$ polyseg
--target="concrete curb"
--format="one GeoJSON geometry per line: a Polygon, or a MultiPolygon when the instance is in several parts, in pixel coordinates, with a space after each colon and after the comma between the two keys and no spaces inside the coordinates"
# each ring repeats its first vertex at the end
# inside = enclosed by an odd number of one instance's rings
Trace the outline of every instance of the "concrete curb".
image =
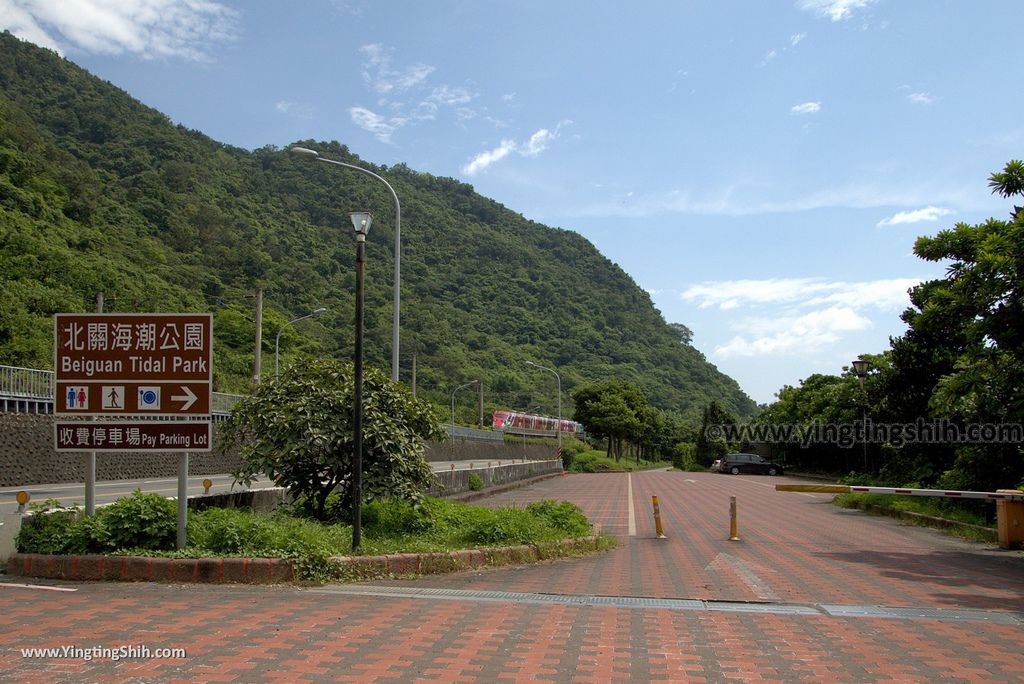
{"type": "Polygon", "coordinates": [[[872,514],[885,516],[914,522],[925,523],[929,526],[945,529],[954,529],[978,531],[990,535],[994,541],[997,535],[996,529],[928,515],[909,511],[905,511],[875,504],[865,504],[859,502],[851,508],[872,514]]]}
{"type": "Polygon", "coordinates": [[[529,563],[567,556],[574,551],[591,552],[597,550],[599,535],[574,539],[567,539],[546,544],[460,550],[444,552],[394,554],[375,556],[343,556],[331,558],[341,565],[343,576],[347,579],[372,579],[392,576],[441,574],[497,566],[529,563]]]}
{"type": "MultiPolygon", "coordinates": [[[[293,561],[273,558],[205,558],[189,559],[129,556],[14,554],[7,560],[6,573],[11,576],[84,581],[108,580],[113,581],[148,581],[182,583],[238,583],[265,584],[288,583],[297,580],[293,561]]],[[[447,552],[394,554],[375,556],[343,556],[331,558],[339,565],[340,576],[346,579],[367,579],[399,575],[419,575],[447,573],[484,567],[535,562],[565,556],[575,551],[591,552],[597,550],[599,535],[566,540],[546,544],[460,550],[447,552]]]]}
{"type": "Polygon", "coordinates": [[[277,583],[294,581],[295,576],[293,565],[290,560],[271,558],[177,558],[89,555],[52,555],[15,553],[7,561],[6,574],[16,576],[70,580],[150,581],[199,583],[277,583]]]}

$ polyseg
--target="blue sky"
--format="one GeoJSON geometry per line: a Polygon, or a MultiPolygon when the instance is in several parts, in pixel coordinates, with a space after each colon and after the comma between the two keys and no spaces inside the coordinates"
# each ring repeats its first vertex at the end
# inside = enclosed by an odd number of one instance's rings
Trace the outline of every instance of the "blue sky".
{"type": "Polygon", "coordinates": [[[955,225],[1007,214],[1010,204],[990,195],[985,179],[1024,149],[1024,94],[1017,85],[1019,29],[1024,23],[1024,3],[891,0],[781,0],[774,2],[466,1],[308,0],[297,2],[201,0],[0,0],[0,26],[53,49],[183,124],[222,141],[249,149],[303,139],[338,140],[366,160],[458,178],[530,219],[580,232],[647,290],[667,321],[686,323],[694,332],[694,344],[759,402],[814,372],[837,372],[859,353],[885,350],[890,335],[901,334],[907,287],[944,271],[911,255],[914,238],[955,225]]]}

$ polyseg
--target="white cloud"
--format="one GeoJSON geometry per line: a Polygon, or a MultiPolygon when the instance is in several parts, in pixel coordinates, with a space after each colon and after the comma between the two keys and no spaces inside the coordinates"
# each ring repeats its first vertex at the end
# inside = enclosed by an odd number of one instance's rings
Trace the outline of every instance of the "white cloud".
{"type": "Polygon", "coordinates": [[[796,105],[791,108],[791,113],[799,115],[818,113],[821,109],[821,105],[820,102],[814,101],[811,101],[796,105]]]}
{"type": "Polygon", "coordinates": [[[954,213],[953,209],[933,206],[930,206],[916,210],[899,212],[890,217],[880,220],[877,226],[897,225],[900,224],[937,221],[941,217],[954,213]]]}
{"type": "Polygon", "coordinates": [[[790,43],[793,48],[798,44],[808,35],[805,31],[800,33],[794,34],[790,37],[790,43]]]}
{"type": "Polygon", "coordinates": [[[516,97],[516,92],[508,93],[502,95],[500,99],[504,102],[510,102],[514,101],[516,97]]]}
{"type": "Polygon", "coordinates": [[[924,92],[908,93],[907,99],[911,102],[919,104],[930,104],[934,102],[935,98],[931,94],[924,92]]]}
{"type": "Polygon", "coordinates": [[[866,8],[873,4],[877,0],[798,0],[796,4],[799,9],[812,12],[820,17],[826,17],[835,22],[850,19],[856,11],[866,8]]]}
{"type": "Polygon", "coordinates": [[[19,37],[60,52],[69,47],[87,52],[115,55],[129,53],[147,59],[162,57],[175,57],[198,61],[209,60],[206,50],[211,44],[233,40],[235,33],[236,11],[213,0],[0,0],[0,29],[7,29],[19,37]]]}
{"type": "Polygon", "coordinates": [[[849,307],[843,306],[833,306],[803,314],[771,318],[751,318],[733,325],[749,332],[751,336],[736,335],[727,343],[715,348],[713,356],[724,358],[793,354],[805,355],[819,350],[840,340],[843,333],[859,331],[872,327],[872,322],[849,307]]]}
{"type": "Polygon", "coordinates": [[[549,144],[557,135],[547,129],[543,128],[537,131],[531,136],[522,152],[523,155],[529,157],[535,157],[545,150],[549,144]]]}
{"type": "Polygon", "coordinates": [[[312,106],[306,103],[300,103],[282,100],[275,103],[274,107],[280,113],[299,118],[307,119],[313,116],[313,110],[312,106]]]}
{"type": "Polygon", "coordinates": [[[370,110],[362,107],[351,107],[349,111],[352,121],[361,128],[373,134],[380,141],[384,143],[391,143],[393,133],[406,124],[408,120],[401,117],[393,117],[389,119],[377,114],[370,110]]]}
{"type": "Polygon", "coordinates": [[[765,66],[777,57],[778,52],[774,49],[770,49],[766,54],[759,64],[758,66],[763,67],[765,66]]]}
{"type": "Polygon", "coordinates": [[[546,150],[552,141],[556,140],[560,135],[561,129],[572,124],[572,120],[561,120],[553,130],[542,128],[533,133],[525,143],[521,145],[510,139],[503,140],[497,148],[483,152],[475,156],[462,170],[466,175],[474,175],[504,158],[514,151],[518,151],[520,155],[531,158],[536,157],[546,150]]]}
{"type": "Polygon", "coordinates": [[[680,296],[684,301],[695,303],[701,308],[717,307],[723,311],[748,306],[783,305],[794,307],[819,306],[823,304],[842,305],[850,307],[869,307],[884,310],[899,310],[909,303],[907,290],[920,283],[922,279],[908,278],[884,279],[857,282],[829,281],[818,278],[779,278],[756,280],[710,281],[691,286],[682,292],[680,296]]]}
{"type": "Polygon", "coordinates": [[[363,45],[359,50],[366,56],[367,60],[364,64],[362,73],[364,80],[375,92],[382,93],[403,92],[422,82],[434,71],[435,67],[419,63],[396,69],[392,64],[392,50],[379,43],[363,45]]]}
{"type": "Polygon", "coordinates": [[[462,170],[466,175],[473,175],[485,169],[494,163],[501,160],[514,150],[516,146],[513,140],[503,140],[498,147],[488,151],[483,152],[475,156],[462,170]]]}

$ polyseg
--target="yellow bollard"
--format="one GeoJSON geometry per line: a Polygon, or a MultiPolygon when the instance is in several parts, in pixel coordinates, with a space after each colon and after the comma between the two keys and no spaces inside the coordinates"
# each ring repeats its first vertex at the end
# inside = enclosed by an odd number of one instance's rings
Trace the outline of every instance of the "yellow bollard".
{"type": "Polygon", "coordinates": [[[455,470],[456,466],[454,462],[450,464],[450,470],[453,471],[455,470]]]}
{"type": "Polygon", "coordinates": [[[657,495],[652,496],[653,507],[656,529],[657,537],[661,539],[667,538],[664,534],[660,514],[660,510],[657,495]]]}
{"type": "Polygon", "coordinates": [[[470,462],[469,467],[469,468],[471,471],[474,467],[474,463],[472,462],[470,462]]]}
{"type": "Polygon", "coordinates": [[[31,497],[27,491],[22,490],[17,492],[16,496],[16,500],[18,504],[18,514],[24,514],[26,505],[31,497]]]}
{"type": "Polygon", "coordinates": [[[202,483],[204,490],[204,494],[209,494],[212,486],[212,481],[209,479],[204,479],[202,483]]]}
{"type": "Polygon", "coordinates": [[[730,541],[739,541],[737,525],[737,502],[735,496],[730,496],[730,541]]]}

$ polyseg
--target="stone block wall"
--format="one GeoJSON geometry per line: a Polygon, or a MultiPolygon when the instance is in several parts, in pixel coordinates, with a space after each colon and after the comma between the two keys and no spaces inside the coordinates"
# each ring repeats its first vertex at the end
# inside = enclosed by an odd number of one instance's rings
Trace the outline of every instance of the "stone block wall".
{"type": "MultiPolygon", "coordinates": [[[[54,449],[53,415],[0,413],[0,486],[8,487],[67,482],[85,482],[86,453],[59,453],[54,449]]],[[[178,456],[174,453],[97,453],[97,481],[144,478],[171,477],[177,475],[178,456]]],[[[232,472],[241,463],[237,451],[222,455],[218,451],[190,453],[189,475],[218,474],[232,472]]],[[[215,445],[218,435],[218,429],[215,422],[213,431],[215,445]]]]}

